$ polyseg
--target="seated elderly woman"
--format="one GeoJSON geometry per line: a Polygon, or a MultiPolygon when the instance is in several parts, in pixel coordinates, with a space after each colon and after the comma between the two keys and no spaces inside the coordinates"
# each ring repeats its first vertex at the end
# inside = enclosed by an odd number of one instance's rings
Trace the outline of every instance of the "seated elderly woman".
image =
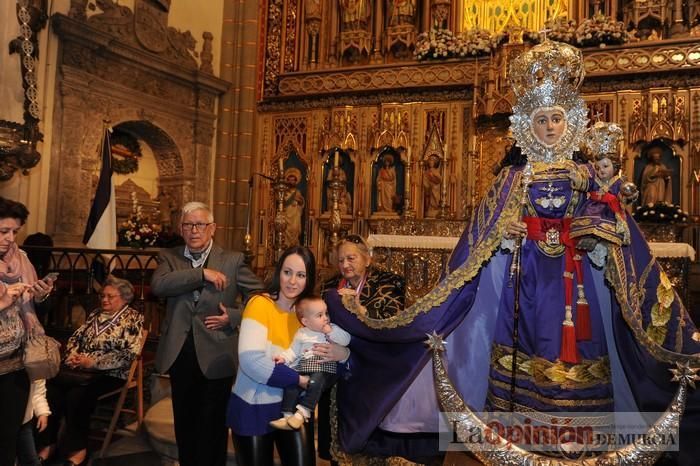
{"type": "Polygon", "coordinates": [[[45,460],[54,453],[61,419],[65,418],[65,428],[61,443],[61,450],[66,456],[66,465],[82,464],[86,457],[90,418],[99,396],[120,387],[125,383],[131,363],[139,353],[143,319],[143,315],[129,305],[134,297],[134,287],[127,281],[109,275],[103,285],[101,296],[101,307],[90,314],[84,324],[75,331],[68,341],[62,367],[57,377],[47,382],[47,395],[52,412],[47,429],[39,435],[40,456],[45,460]]]}

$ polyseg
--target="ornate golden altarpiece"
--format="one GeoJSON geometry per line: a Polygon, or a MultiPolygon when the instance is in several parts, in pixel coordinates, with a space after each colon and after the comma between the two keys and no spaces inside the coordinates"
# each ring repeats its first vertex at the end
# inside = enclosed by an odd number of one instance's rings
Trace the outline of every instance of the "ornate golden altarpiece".
{"type": "MultiPolygon", "coordinates": [[[[509,58],[522,52],[524,44],[505,44],[487,57],[422,61],[395,52],[387,26],[392,20],[391,2],[366,2],[371,8],[358,23],[345,22],[340,2],[329,2],[268,0],[261,11],[264,62],[259,87],[257,170],[281,182],[290,168],[298,168],[306,183],[294,183],[303,196],[303,226],[295,239],[312,247],[322,264],[333,269],[328,247],[346,232],[438,236],[457,236],[481,196],[494,179],[493,169],[503,157],[508,143],[508,118],[513,98],[506,79],[509,58]],[[385,149],[393,149],[391,160],[405,183],[396,187],[396,208],[389,212],[378,208],[378,172],[385,165],[385,149]],[[352,27],[365,30],[373,40],[372,45],[349,52],[342,33],[352,27]],[[353,177],[344,174],[335,199],[330,195],[336,152],[343,172],[352,169],[353,177]],[[333,210],[342,201],[352,207],[333,210]],[[440,189],[431,186],[431,179],[439,179],[440,189]]],[[[623,170],[630,175],[634,171],[640,145],[659,138],[669,144],[680,161],[680,204],[696,223],[700,215],[700,39],[689,35],[690,24],[680,34],[668,32],[668,38],[584,50],[587,77],[582,89],[593,116],[619,123],[625,130],[623,170]]],[[[255,189],[255,222],[251,222],[248,246],[259,267],[271,264],[284,245],[275,229],[285,225],[286,206],[282,183],[271,183],[264,189],[255,189]]],[[[410,23],[418,34],[435,25],[458,31],[464,23],[461,1],[411,1],[415,8],[410,23]]],[[[432,260],[425,251],[398,262],[415,264],[414,277],[434,277],[436,266],[446,259],[438,252],[432,260]]],[[[595,2],[567,2],[568,17],[584,19],[595,2]]],[[[617,2],[596,2],[608,14],[618,15],[617,2]]],[[[425,285],[417,282],[408,284],[417,294],[425,285]]],[[[697,248],[697,234],[688,240],[697,248]]]]}

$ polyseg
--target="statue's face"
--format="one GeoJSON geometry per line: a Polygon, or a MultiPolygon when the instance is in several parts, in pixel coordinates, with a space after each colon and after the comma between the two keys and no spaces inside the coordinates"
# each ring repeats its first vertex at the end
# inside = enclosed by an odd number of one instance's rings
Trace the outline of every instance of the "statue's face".
{"type": "Polygon", "coordinates": [[[531,124],[533,132],[538,141],[548,146],[551,146],[557,143],[566,129],[566,117],[564,111],[558,108],[544,108],[536,111],[533,116],[531,124]]]}
{"type": "Polygon", "coordinates": [[[660,148],[651,148],[648,153],[648,157],[651,162],[657,162],[661,160],[662,152],[660,148]]]}
{"type": "Polygon", "coordinates": [[[596,175],[602,180],[609,180],[614,176],[615,172],[614,164],[612,162],[609,158],[604,158],[595,162],[594,166],[595,166],[596,175]]]}

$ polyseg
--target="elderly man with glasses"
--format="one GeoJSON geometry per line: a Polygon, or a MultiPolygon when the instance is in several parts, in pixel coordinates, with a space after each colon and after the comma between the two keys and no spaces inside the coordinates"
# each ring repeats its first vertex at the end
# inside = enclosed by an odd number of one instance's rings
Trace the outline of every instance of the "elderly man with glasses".
{"type": "Polygon", "coordinates": [[[238,329],[242,311],[236,303],[239,293],[246,295],[263,287],[258,277],[245,265],[243,253],[227,251],[215,244],[213,238],[216,228],[211,210],[203,203],[191,202],[183,206],[180,227],[186,245],[163,250],[159,258],[159,265],[152,279],[152,290],[156,295],[167,299],[167,313],[162,327],[156,359],[156,370],[170,375],[176,439],[179,455],[179,463],[183,466],[225,465],[226,461],[227,437],[225,414],[236,368],[238,329]]]}

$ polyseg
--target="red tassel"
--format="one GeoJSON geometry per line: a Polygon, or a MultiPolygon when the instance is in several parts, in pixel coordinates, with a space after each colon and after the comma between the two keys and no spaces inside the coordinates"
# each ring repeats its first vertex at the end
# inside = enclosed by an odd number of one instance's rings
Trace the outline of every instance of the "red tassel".
{"type": "Polygon", "coordinates": [[[590,319],[590,309],[588,303],[577,303],[577,308],[576,323],[575,327],[576,331],[576,339],[579,341],[587,341],[591,340],[592,336],[591,326],[590,319]]]}
{"type": "Polygon", "coordinates": [[[576,331],[574,326],[564,323],[562,327],[561,350],[559,359],[563,362],[573,364],[577,364],[579,361],[576,344],[576,331]]]}

